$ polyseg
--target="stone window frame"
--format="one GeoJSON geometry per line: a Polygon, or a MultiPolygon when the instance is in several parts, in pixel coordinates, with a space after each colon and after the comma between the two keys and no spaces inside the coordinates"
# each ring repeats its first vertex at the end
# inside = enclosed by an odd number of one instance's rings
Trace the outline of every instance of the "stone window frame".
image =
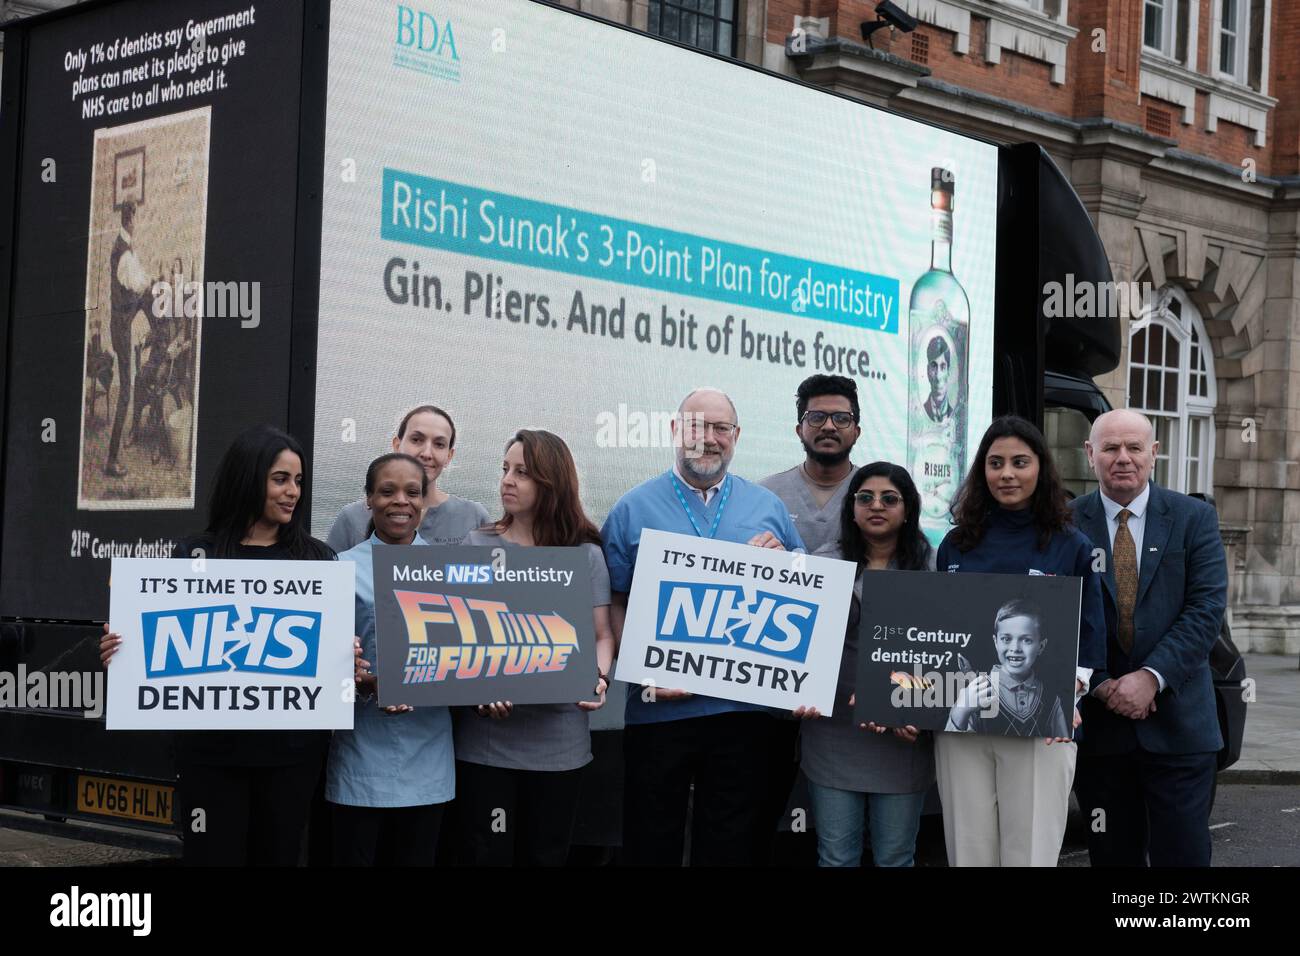
{"type": "Polygon", "coordinates": [[[1162,441],[1162,449],[1157,461],[1156,479],[1162,486],[1185,493],[1212,493],[1215,446],[1214,412],[1217,405],[1217,385],[1212,344],[1207,334],[1201,314],[1183,289],[1170,285],[1161,290],[1156,298],[1130,326],[1127,345],[1126,404],[1151,418],[1162,441]],[[1169,337],[1179,346],[1178,367],[1169,365],[1163,343],[1160,363],[1152,362],[1148,344],[1140,351],[1141,358],[1135,362],[1133,342],[1138,335],[1148,337],[1157,332],[1169,337]],[[1173,374],[1176,378],[1174,392],[1176,407],[1172,410],[1164,408],[1162,402],[1152,403],[1146,387],[1148,373],[1154,373],[1163,385],[1163,375],[1173,374]],[[1136,372],[1143,376],[1143,403],[1134,402],[1133,377],[1136,372]],[[1189,444],[1198,437],[1200,447],[1189,455],[1189,444]],[[1198,368],[1192,368],[1193,352],[1198,356],[1198,368]]]}
{"type": "Polygon", "coordinates": [[[983,54],[985,61],[992,64],[1000,64],[1003,48],[1050,65],[1052,84],[1063,85],[1066,81],[1066,59],[1068,46],[1078,34],[1078,28],[1068,24],[1068,0],[894,0],[918,20],[955,34],[953,52],[963,56],[970,52],[971,24],[972,15],[988,20],[983,54]]]}

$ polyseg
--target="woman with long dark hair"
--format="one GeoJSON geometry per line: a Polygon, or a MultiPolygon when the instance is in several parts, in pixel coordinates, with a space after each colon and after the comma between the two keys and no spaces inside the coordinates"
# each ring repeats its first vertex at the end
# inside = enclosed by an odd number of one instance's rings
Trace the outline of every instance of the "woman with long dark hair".
{"type": "MultiPolygon", "coordinates": [[[[975,711],[992,710],[995,696],[1004,727],[981,726],[983,733],[946,732],[939,735],[936,751],[938,784],[943,805],[947,852],[952,866],[1056,865],[1065,828],[1077,750],[1062,719],[1053,719],[1049,700],[1029,678],[1017,687],[1011,670],[995,687],[986,675],[966,686],[955,706],[949,725],[972,730],[975,711]],[[1039,736],[1018,736],[1028,729],[1039,736]]],[[[1012,415],[995,419],[985,433],[951,511],[955,526],[938,547],[937,566],[941,572],[1071,575],[1083,578],[1073,726],[1079,727],[1078,698],[1087,688],[1092,669],[1105,666],[1105,635],[1100,579],[1092,569],[1092,546],[1087,537],[1073,527],[1064,490],[1043,435],[1032,423],[1012,415]]],[[[1032,630],[1037,626],[1029,614],[1004,617],[1000,612],[998,625],[1032,630]]]]}
{"type": "MultiPolygon", "coordinates": [[[[454,797],[455,781],[450,713],[447,707],[378,706],[374,698],[379,687],[366,659],[358,660],[358,688],[353,729],[336,731],[331,741],[325,796],[333,808],[333,853],[335,865],[433,866],[445,804],[454,797]]],[[[356,629],[361,657],[376,660],[375,593],[372,562],[374,544],[427,545],[417,529],[430,484],[420,461],[404,453],[389,453],[374,460],[368,468],[364,484],[371,534],[366,540],[339,555],[339,560],[356,563],[356,629]]]]}
{"type": "MultiPolygon", "coordinates": [[[[178,817],[183,829],[183,861],[188,865],[297,865],[315,789],[322,773],[329,732],[288,730],[222,731],[177,731],[175,739],[178,780],[178,817]]],[[[181,541],[177,557],[216,559],[334,560],[334,551],[308,533],[301,503],[310,484],[305,453],[295,438],[275,427],[260,424],[241,433],[224,454],[214,477],[206,531],[181,541]]],[[[107,633],[101,644],[101,658],[106,667],[122,641],[118,634],[107,633]]]]}
{"type": "Polygon", "coordinates": [[[801,727],[801,766],[809,786],[820,866],[858,866],[861,862],[865,833],[869,825],[872,856],[876,866],[912,866],[925,794],[934,778],[933,745],[931,734],[921,734],[912,726],[888,730],[868,724],[867,733],[852,720],[864,572],[888,569],[911,571],[933,570],[934,553],[919,527],[921,500],[908,471],[895,464],[878,460],[857,470],[849,482],[841,512],[839,539],[817,551],[817,555],[851,561],[857,569],[832,713],[824,718],[806,720],[801,727]]]}
{"type": "Polygon", "coordinates": [[[500,487],[503,515],[496,523],[466,535],[464,545],[582,547],[590,565],[598,673],[594,675],[593,701],[547,705],[515,706],[506,700],[458,710],[455,719],[455,750],[457,765],[457,798],[465,842],[466,861],[474,865],[563,866],[567,860],[577,808],[581,768],[591,760],[589,712],[603,706],[615,649],[609,614],[610,586],[598,531],[581,506],[576,466],[567,445],[558,436],[543,430],[521,430],[512,437],[505,449],[500,487]]]}

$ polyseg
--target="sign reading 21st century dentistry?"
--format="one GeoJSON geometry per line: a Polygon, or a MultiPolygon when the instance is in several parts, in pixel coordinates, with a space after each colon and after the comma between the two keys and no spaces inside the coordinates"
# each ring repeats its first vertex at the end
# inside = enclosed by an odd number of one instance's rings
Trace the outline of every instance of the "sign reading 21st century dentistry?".
{"type": "Polygon", "coordinates": [[[590,564],[583,548],[410,546],[375,545],[373,554],[378,659],[375,663],[380,704],[472,705],[504,700],[519,704],[570,703],[593,699],[598,673],[594,642],[590,564]]]}
{"type": "Polygon", "coordinates": [[[353,714],[354,567],[347,563],[302,561],[151,559],[118,558],[113,561],[109,624],[124,640],[109,666],[107,730],[171,729],[351,729],[353,714]]]}
{"type": "Polygon", "coordinates": [[[991,574],[939,574],[903,571],[876,571],[864,576],[858,648],[855,720],[888,726],[1029,737],[1071,737],[1080,614],[1081,578],[1067,576],[991,574]]]}
{"type": "Polygon", "coordinates": [[[831,713],[854,574],[852,565],[847,562],[645,529],[642,534],[620,651],[617,679],[637,683],[788,709],[807,705],[831,713]]]}

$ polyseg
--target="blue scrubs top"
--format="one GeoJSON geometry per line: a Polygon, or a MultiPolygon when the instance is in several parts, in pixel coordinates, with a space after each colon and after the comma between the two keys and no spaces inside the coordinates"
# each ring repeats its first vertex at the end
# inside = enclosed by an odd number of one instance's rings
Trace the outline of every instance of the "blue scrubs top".
{"type": "MultiPolygon", "coordinates": [[[[612,592],[630,592],[641,532],[646,529],[692,535],[696,533],[674,489],[671,469],[627,492],[612,508],[601,530],[612,592]]],[[[789,552],[805,548],[784,503],[770,490],[731,474],[731,493],[714,537],[718,540],[744,544],[763,531],[771,531],[789,552]]],[[[640,687],[629,687],[625,715],[625,724],[655,723],[736,711],[772,712],[769,707],[696,695],[679,700],[643,701],[640,687]]],[[[706,507],[698,495],[687,491],[684,495],[700,529],[708,533],[723,495],[715,493],[706,507]]]]}
{"type": "MultiPolygon", "coordinates": [[[[448,707],[419,707],[408,713],[387,715],[372,698],[367,703],[357,697],[353,731],[334,731],[327,768],[326,799],[333,803],[367,807],[401,807],[445,803],[454,797],[454,762],[452,728],[448,707]]],[[[356,635],[361,638],[364,660],[376,662],[376,655],[372,546],[381,542],[373,532],[371,537],[339,555],[339,560],[356,563],[356,593],[355,616],[356,635]]],[[[417,534],[412,544],[428,546],[417,534]]]]}

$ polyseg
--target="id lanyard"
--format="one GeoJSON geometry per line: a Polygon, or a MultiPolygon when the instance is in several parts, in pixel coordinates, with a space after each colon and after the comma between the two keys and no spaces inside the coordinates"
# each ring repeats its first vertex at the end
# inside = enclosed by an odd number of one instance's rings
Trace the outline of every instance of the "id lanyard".
{"type": "MultiPolygon", "coordinates": [[[[731,487],[731,478],[729,474],[723,484],[717,511],[714,518],[707,537],[713,539],[719,526],[729,495],[731,487]]],[[[697,536],[704,537],[689,506],[677,476],[671,475],[676,495],[694,531],[697,536]]]]}

